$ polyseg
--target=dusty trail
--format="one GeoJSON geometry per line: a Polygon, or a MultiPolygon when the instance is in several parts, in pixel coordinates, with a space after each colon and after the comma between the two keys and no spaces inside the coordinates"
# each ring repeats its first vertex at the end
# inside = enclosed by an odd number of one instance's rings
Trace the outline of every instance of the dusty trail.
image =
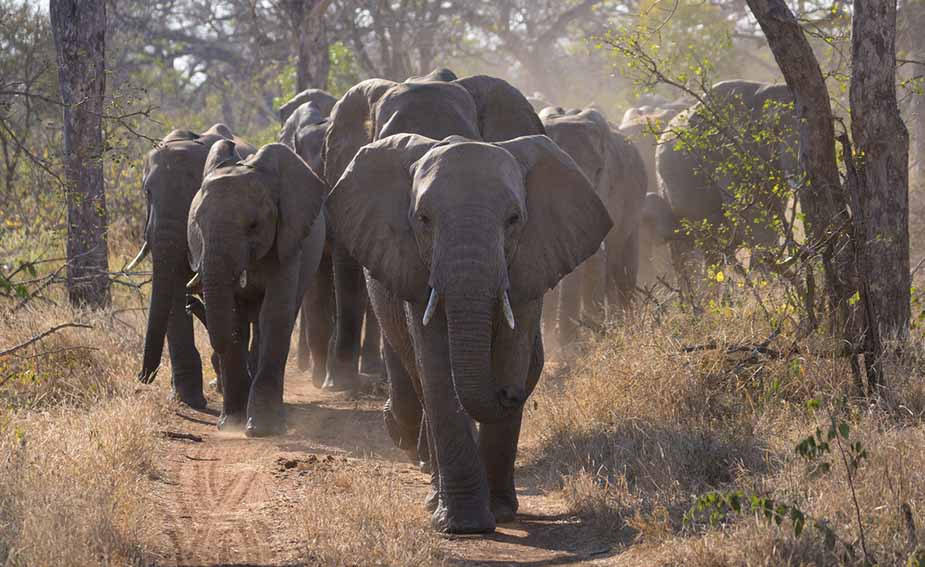
{"type": "MultiPolygon", "coordinates": [[[[313,472],[343,467],[372,484],[384,475],[400,478],[401,486],[424,500],[429,479],[408,463],[403,453],[392,446],[381,422],[382,399],[347,400],[344,395],[319,391],[312,386],[309,376],[291,367],[287,371],[286,398],[290,430],[283,436],[267,439],[245,439],[242,434],[226,434],[215,430],[216,412],[221,400],[215,395],[210,400],[210,412],[197,412],[184,407],[169,419],[169,430],[201,436],[202,441],[172,440],[165,442],[160,461],[164,475],[151,481],[158,505],[154,513],[160,524],[155,550],[158,566],[256,566],[311,565],[311,555],[299,524],[300,493],[308,483],[319,482],[313,472]]],[[[610,546],[594,539],[580,521],[564,513],[561,505],[527,482],[520,482],[521,514],[517,522],[501,526],[491,537],[444,538],[440,542],[453,564],[546,566],[596,563],[613,555],[610,546]]]]}

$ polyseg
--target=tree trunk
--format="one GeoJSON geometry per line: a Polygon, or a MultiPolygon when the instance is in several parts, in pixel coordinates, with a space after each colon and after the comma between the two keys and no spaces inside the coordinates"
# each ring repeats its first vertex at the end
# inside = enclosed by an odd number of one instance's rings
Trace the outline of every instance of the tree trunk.
{"type": "Polygon", "coordinates": [[[880,334],[903,338],[908,335],[910,316],[910,294],[908,176],[908,133],[899,113],[895,84],[895,65],[896,0],[855,0],[852,28],[852,75],[850,89],[851,127],[855,148],[855,163],[857,171],[857,209],[854,214],[862,241],[857,244],[864,248],[857,271],[865,277],[874,320],[867,323],[871,326],[878,325],[880,334]]]}
{"type": "Polygon", "coordinates": [[[108,306],[111,301],[108,259],[107,231],[107,213],[103,182],[102,160],[103,156],[102,123],[105,87],[105,0],[50,0],[49,10],[57,57],[61,97],[63,101],[65,193],[68,208],[67,255],[67,285],[71,304],[96,308],[108,306]]]}
{"type": "Polygon", "coordinates": [[[293,36],[297,43],[296,84],[296,93],[309,88],[326,89],[330,65],[329,45],[324,14],[331,0],[287,0],[286,9],[293,25],[293,36]]]}
{"type": "Polygon", "coordinates": [[[798,22],[783,0],[747,0],[749,7],[761,26],[776,60],[795,99],[795,109],[800,118],[800,162],[806,178],[799,195],[812,245],[821,248],[810,252],[822,255],[827,292],[830,303],[830,331],[834,334],[844,333],[849,337],[855,336],[849,327],[848,299],[853,293],[853,263],[849,248],[845,243],[850,215],[846,198],[841,186],[836,160],[834,128],[829,96],[819,64],[798,22]]]}

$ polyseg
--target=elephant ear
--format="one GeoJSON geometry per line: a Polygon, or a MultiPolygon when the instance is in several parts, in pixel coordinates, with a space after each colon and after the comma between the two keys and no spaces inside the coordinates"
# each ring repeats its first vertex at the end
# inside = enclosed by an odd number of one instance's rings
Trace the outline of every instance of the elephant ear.
{"type": "Polygon", "coordinates": [[[478,114],[478,124],[483,140],[490,142],[498,142],[528,135],[545,134],[542,123],[530,103],[522,93],[504,80],[484,75],[477,75],[454,81],[466,89],[476,102],[478,114]]]}
{"type": "MultiPolygon", "coordinates": [[[[608,187],[608,200],[606,207],[616,221],[618,212],[623,219],[637,219],[647,192],[648,181],[645,165],[640,153],[634,144],[620,132],[611,129],[605,121],[603,126],[606,144],[606,171],[608,187]]],[[[621,228],[626,233],[635,229],[635,222],[632,227],[627,226],[621,228]]]]}
{"type": "Polygon", "coordinates": [[[498,144],[516,157],[525,170],[527,220],[509,270],[512,294],[519,302],[539,298],[586,259],[598,251],[613,223],[604,205],[576,163],[547,136],[526,136],[498,144]]]}
{"type": "Polygon", "coordinates": [[[322,177],[333,186],[340,178],[347,166],[361,147],[373,141],[372,107],[387,91],[396,85],[394,82],[380,79],[369,79],[354,86],[339,100],[332,110],[330,125],[326,133],[322,161],[323,165],[322,177]]]}
{"type": "Polygon", "coordinates": [[[381,282],[394,294],[405,300],[420,299],[426,292],[428,277],[426,267],[421,259],[408,217],[411,206],[412,184],[411,166],[439,142],[422,136],[411,134],[398,134],[365,146],[356,155],[332,191],[325,206],[338,243],[346,247],[348,253],[367,269],[372,277],[381,282]]]}
{"type": "Polygon", "coordinates": [[[259,172],[269,175],[275,182],[278,213],[277,220],[276,245],[278,257],[281,263],[288,263],[301,249],[301,243],[309,234],[322,209],[327,192],[327,186],[309,167],[303,160],[283,144],[273,143],[263,147],[250,159],[244,164],[256,168],[259,172]]]}
{"type": "Polygon", "coordinates": [[[227,139],[220,139],[212,145],[206,159],[203,171],[203,177],[205,177],[218,168],[236,163],[242,159],[238,153],[234,142],[227,139]]]}

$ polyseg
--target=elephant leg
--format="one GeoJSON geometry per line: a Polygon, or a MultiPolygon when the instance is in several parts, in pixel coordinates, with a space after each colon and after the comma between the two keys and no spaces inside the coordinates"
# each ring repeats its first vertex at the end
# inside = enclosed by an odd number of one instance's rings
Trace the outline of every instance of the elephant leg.
{"type": "Polygon", "coordinates": [[[216,378],[210,385],[214,387],[217,393],[223,393],[223,381],[221,367],[221,357],[214,351],[211,357],[211,362],[216,378]]]}
{"type": "Polygon", "coordinates": [[[301,346],[304,342],[310,351],[312,362],[312,382],[315,387],[321,388],[324,383],[328,360],[328,353],[333,334],[334,320],[334,303],[335,305],[333,266],[331,254],[323,254],[318,268],[314,275],[313,285],[309,286],[304,295],[301,313],[300,340],[300,358],[302,354],[301,346]]]}
{"type": "Polygon", "coordinates": [[[409,323],[419,360],[425,409],[431,442],[431,459],[436,465],[434,471],[438,476],[438,502],[431,519],[434,529],[448,533],[484,533],[494,531],[496,523],[489,507],[489,493],[485,469],[481,462],[477,445],[471,431],[471,418],[460,408],[453,384],[445,315],[439,310],[425,331],[421,323],[424,307],[423,303],[409,306],[409,323]]]}
{"type": "Polygon", "coordinates": [[[250,326],[248,321],[243,317],[238,316],[237,324],[239,331],[240,341],[232,344],[226,352],[220,353],[223,389],[223,410],[218,422],[218,428],[222,430],[239,428],[243,426],[246,418],[250,381],[247,365],[250,326]]]}
{"type": "MultiPolygon", "coordinates": [[[[257,367],[250,389],[247,407],[247,422],[245,433],[248,437],[261,437],[285,432],[285,419],[283,399],[285,364],[289,353],[291,334],[294,326],[298,305],[293,297],[288,301],[277,300],[281,293],[274,294],[268,289],[255,326],[254,351],[258,352],[257,367]]],[[[281,285],[279,281],[272,285],[281,285]]]]}
{"type": "Polygon", "coordinates": [[[308,302],[308,292],[303,302],[303,307],[300,311],[299,316],[299,329],[297,347],[297,368],[301,371],[307,371],[311,367],[312,361],[311,351],[309,345],[309,340],[308,317],[305,306],[308,302]]]}
{"type": "Polygon", "coordinates": [[[373,308],[369,303],[365,314],[362,351],[361,364],[361,373],[369,375],[378,375],[382,374],[383,358],[381,348],[382,341],[380,327],[373,308]]]}
{"type": "Polygon", "coordinates": [[[581,267],[567,276],[560,282],[559,315],[559,346],[567,352],[574,348],[578,335],[581,280],[581,267]]]}
{"type": "Polygon", "coordinates": [[[359,351],[363,317],[366,309],[367,297],[364,274],[361,267],[346,251],[342,246],[335,246],[333,258],[336,306],[336,328],[334,340],[333,359],[328,360],[327,373],[324,388],[335,391],[355,390],[358,385],[358,373],[359,351]]]}
{"type": "Polygon", "coordinates": [[[398,355],[387,341],[383,347],[384,359],[389,385],[389,398],[386,403],[384,410],[387,429],[393,441],[400,449],[404,450],[416,464],[419,459],[417,448],[420,436],[420,428],[422,421],[423,409],[410,377],[398,355]]]}
{"type": "Polygon", "coordinates": [[[605,318],[605,259],[602,252],[598,252],[586,261],[580,269],[581,273],[581,314],[582,318],[596,325],[602,325],[605,318]]]}
{"type": "MultiPolygon", "coordinates": [[[[513,521],[519,506],[516,494],[514,479],[514,469],[523,413],[521,409],[512,417],[502,422],[481,424],[479,431],[479,448],[482,460],[485,464],[491,497],[491,510],[497,522],[502,523],[513,521]]],[[[542,372],[545,360],[542,339],[538,334],[534,341],[526,383],[526,391],[528,396],[533,392],[542,372]]]]}
{"type": "Polygon", "coordinates": [[[624,313],[629,309],[634,295],[638,276],[639,260],[638,229],[629,237],[621,241],[615,238],[607,243],[606,271],[607,277],[606,287],[608,303],[615,310],[624,313]]]}
{"type": "Polygon", "coordinates": [[[433,513],[437,510],[440,499],[440,480],[439,469],[434,456],[436,453],[434,446],[433,436],[429,433],[430,429],[426,412],[422,417],[421,436],[418,443],[419,449],[419,454],[421,448],[426,448],[428,469],[426,472],[430,474],[429,489],[424,502],[425,509],[433,513]]]}
{"type": "Polygon", "coordinates": [[[167,332],[168,348],[171,361],[173,395],[181,402],[196,409],[204,409],[207,403],[203,394],[202,367],[200,355],[195,345],[192,316],[186,312],[186,297],[184,293],[174,293],[168,323],[167,332]]]}

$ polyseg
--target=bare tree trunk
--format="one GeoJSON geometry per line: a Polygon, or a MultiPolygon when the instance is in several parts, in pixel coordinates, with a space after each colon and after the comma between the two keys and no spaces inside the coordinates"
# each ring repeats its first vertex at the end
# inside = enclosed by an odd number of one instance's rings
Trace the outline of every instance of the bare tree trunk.
{"type": "Polygon", "coordinates": [[[285,5],[293,26],[293,36],[298,42],[297,48],[296,79],[296,93],[309,88],[326,89],[330,65],[329,45],[324,14],[332,0],[287,0],[285,5]]]}
{"type": "Polygon", "coordinates": [[[865,277],[874,318],[868,325],[878,325],[880,334],[893,335],[903,338],[908,335],[910,318],[910,292],[908,174],[909,139],[907,130],[900,116],[895,89],[895,67],[896,0],[855,0],[852,28],[852,76],[850,88],[850,102],[858,186],[858,206],[853,215],[859,225],[864,250],[858,270],[865,277]]]}
{"type": "Polygon", "coordinates": [[[63,104],[65,189],[68,211],[67,258],[67,285],[71,304],[96,308],[108,306],[111,301],[108,259],[106,203],[103,182],[102,157],[103,148],[102,122],[105,88],[105,0],[51,0],[49,10],[57,56],[60,90],[63,104]]]}
{"type": "Polygon", "coordinates": [[[795,99],[795,108],[800,118],[800,162],[807,179],[800,192],[801,205],[805,214],[807,229],[814,245],[823,249],[812,251],[822,255],[826,286],[830,304],[830,330],[834,333],[845,333],[851,338],[854,334],[849,328],[848,298],[853,294],[853,263],[849,248],[845,243],[850,216],[845,194],[841,186],[836,160],[834,128],[829,96],[819,64],[798,22],[783,0],[747,0],[749,7],[761,26],[776,60],[795,99]]]}

